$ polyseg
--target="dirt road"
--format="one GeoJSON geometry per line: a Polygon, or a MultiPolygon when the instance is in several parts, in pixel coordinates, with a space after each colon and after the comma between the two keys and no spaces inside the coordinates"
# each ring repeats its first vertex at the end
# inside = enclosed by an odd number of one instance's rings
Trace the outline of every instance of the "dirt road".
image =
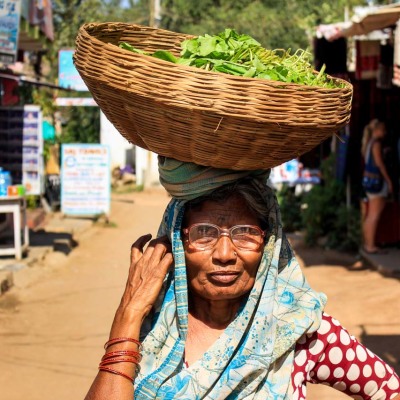
{"type": "MultiPolygon", "coordinates": [[[[96,226],[87,231],[80,240],[80,244],[66,259],[53,257],[46,258],[46,265],[33,267],[39,277],[23,288],[14,287],[0,299],[0,399],[5,400],[82,400],[97,370],[98,361],[103,353],[102,346],[108,335],[108,331],[126,279],[129,262],[129,251],[131,243],[140,235],[149,232],[155,234],[164,208],[169,200],[168,196],[162,191],[118,195],[112,202],[111,227],[96,226]]],[[[399,309],[400,287],[398,280],[383,278],[378,273],[367,270],[351,270],[347,267],[355,261],[347,256],[301,248],[294,237],[293,242],[308,279],[315,288],[325,292],[329,297],[327,311],[340,320],[351,332],[360,337],[369,347],[392,363],[400,371],[400,316],[399,309]]],[[[310,386],[308,399],[331,400],[347,398],[332,389],[319,386],[310,386]]]]}

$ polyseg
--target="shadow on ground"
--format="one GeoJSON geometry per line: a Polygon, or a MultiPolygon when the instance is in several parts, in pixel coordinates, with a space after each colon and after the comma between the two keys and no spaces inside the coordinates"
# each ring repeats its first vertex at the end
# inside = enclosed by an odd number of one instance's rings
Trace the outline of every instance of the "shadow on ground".
{"type": "MultiPolygon", "coordinates": [[[[29,230],[29,247],[34,248],[43,247],[52,248],[53,251],[59,251],[67,255],[78,245],[78,242],[73,238],[73,234],[65,232],[57,232],[47,231],[43,229],[38,230],[29,230]]],[[[4,236],[0,239],[0,245],[7,247],[12,246],[14,239],[12,233],[4,236]]]]}
{"type": "Polygon", "coordinates": [[[304,244],[303,238],[301,234],[291,233],[286,235],[287,236],[295,252],[304,263],[304,267],[310,267],[324,265],[345,267],[349,270],[360,270],[369,268],[368,265],[364,264],[360,256],[357,252],[352,253],[346,252],[340,252],[336,250],[325,249],[321,247],[310,247],[304,244]]]}
{"type": "Polygon", "coordinates": [[[368,334],[363,327],[363,332],[361,336],[361,342],[369,349],[375,354],[379,354],[383,359],[386,362],[394,368],[397,374],[400,374],[400,335],[380,335],[368,334]]]}
{"type": "Polygon", "coordinates": [[[56,232],[49,231],[43,230],[30,231],[30,247],[53,247],[53,250],[62,252],[65,254],[69,254],[72,249],[76,247],[78,243],[73,237],[72,233],[60,232],[56,232]]]}

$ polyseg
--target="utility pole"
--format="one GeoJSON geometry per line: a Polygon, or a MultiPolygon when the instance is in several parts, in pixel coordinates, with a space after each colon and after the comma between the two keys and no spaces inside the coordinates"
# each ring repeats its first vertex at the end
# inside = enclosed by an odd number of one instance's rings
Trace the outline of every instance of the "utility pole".
{"type": "MultiPolygon", "coordinates": [[[[150,0],[150,6],[149,25],[155,28],[159,28],[161,20],[161,0],[150,0]]],[[[152,165],[153,153],[148,150],[147,153],[147,165],[144,178],[144,184],[145,188],[149,188],[152,183],[152,165]]]]}
{"type": "Polygon", "coordinates": [[[157,29],[158,28],[160,27],[161,19],[161,0],[154,0],[154,25],[157,29]]]}
{"type": "Polygon", "coordinates": [[[161,20],[161,0],[150,0],[150,26],[157,28],[159,28],[161,20]]]}

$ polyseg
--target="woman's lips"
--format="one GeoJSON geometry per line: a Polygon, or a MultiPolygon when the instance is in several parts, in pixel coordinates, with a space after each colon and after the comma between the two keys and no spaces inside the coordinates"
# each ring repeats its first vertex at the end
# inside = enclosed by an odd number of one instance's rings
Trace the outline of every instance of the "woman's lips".
{"type": "Polygon", "coordinates": [[[231,283],[235,281],[239,275],[239,272],[227,271],[221,271],[219,272],[215,272],[210,274],[210,280],[221,284],[227,284],[231,283]]]}

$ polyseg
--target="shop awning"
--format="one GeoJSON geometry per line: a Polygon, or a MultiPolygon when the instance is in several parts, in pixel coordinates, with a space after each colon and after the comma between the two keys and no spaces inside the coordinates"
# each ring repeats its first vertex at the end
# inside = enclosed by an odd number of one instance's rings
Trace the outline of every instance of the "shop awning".
{"type": "Polygon", "coordinates": [[[396,24],[400,17],[400,4],[395,4],[391,5],[373,8],[368,13],[368,11],[363,15],[355,15],[352,19],[352,24],[346,29],[342,30],[342,36],[347,37],[359,35],[364,35],[376,30],[381,30],[396,24]]]}
{"type": "Polygon", "coordinates": [[[328,40],[334,40],[343,37],[347,37],[367,35],[373,32],[380,31],[384,29],[395,25],[400,18],[400,3],[383,6],[357,7],[355,14],[350,21],[327,25],[320,25],[317,29],[317,36],[323,36],[328,40]]]}

